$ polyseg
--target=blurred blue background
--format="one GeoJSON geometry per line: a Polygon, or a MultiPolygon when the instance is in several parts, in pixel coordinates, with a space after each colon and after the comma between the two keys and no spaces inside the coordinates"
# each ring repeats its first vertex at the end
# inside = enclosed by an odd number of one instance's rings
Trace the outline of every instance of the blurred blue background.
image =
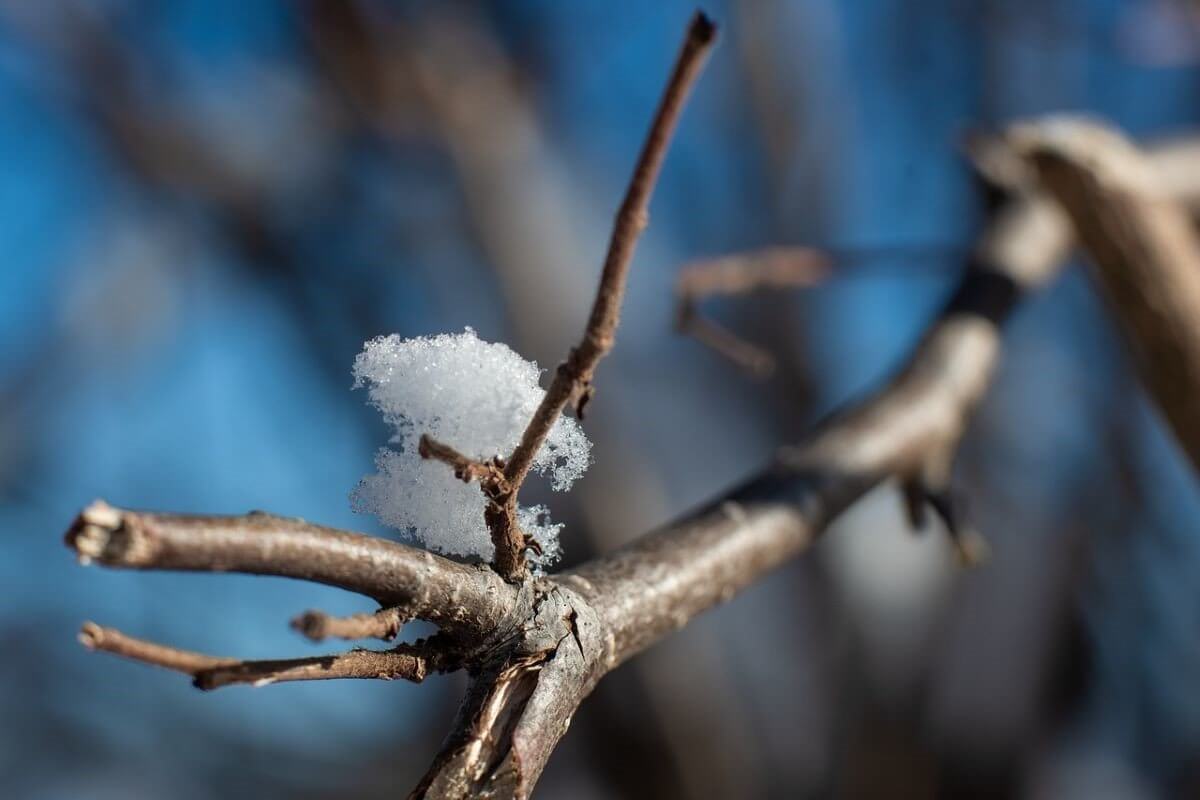
{"type": "MultiPolygon", "coordinates": [[[[96,497],[134,508],[233,513],[259,508],[390,536],[349,511],[347,497],[388,432],[350,385],[350,364],[367,337],[474,329],[552,368],[581,329],[616,206],[692,7],[684,2],[459,3],[6,0],[0,4],[0,688],[0,795],[23,798],[393,797],[410,789],[436,750],[464,686],[459,675],[410,684],[333,682],[197,693],[179,676],[87,653],[73,638],[85,618],[188,648],[253,658],[314,652],[285,623],[305,607],[350,614],[368,603],[321,587],[256,577],[124,573],[76,566],[60,539],[75,512],[96,497]]],[[[1132,377],[1123,350],[1078,266],[1018,313],[1001,373],[960,455],[956,476],[996,554],[988,567],[963,575],[941,535],[909,535],[890,487],[869,496],[810,554],[604,680],[550,764],[539,793],[546,797],[895,797],[1072,797],[1200,796],[1200,502],[1195,481],[1132,377]]],[[[706,4],[723,33],[666,163],[634,269],[617,350],[602,367],[588,425],[597,463],[569,497],[540,490],[562,522],[567,565],[621,544],[743,477],[820,416],[876,382],[898,363],[954,284],[986,212],[959,148],[964,134],[1044,111],[1089,110],[1143,139],[1190,131],[1200,111],[1200,10],[1186,0],[940,0],[871,2],[730,0],[706,4]],[[671,330],[673,279],[688,260],[774,244],[807,244],[844,254],[822,287],[712,302],[714,315],[779,358],[777,374],[760,382],[671,330]]]]}

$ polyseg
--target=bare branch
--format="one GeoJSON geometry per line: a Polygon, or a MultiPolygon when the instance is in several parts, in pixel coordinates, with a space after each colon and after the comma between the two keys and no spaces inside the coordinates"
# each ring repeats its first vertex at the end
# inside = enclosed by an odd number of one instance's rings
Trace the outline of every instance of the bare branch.
{"type": "Polygon", "coordinates": [[[616,219],[595,300],[583,338],[556,371],[551,384],[505,467],[505,476],[511,488],[486,515],[496,550],[495,567],[499,573],[510,580],[522,577],[527,570],[524,554],[526,540],[515,520],[517,494],[549,432],[567,404],[572,403],[580,415],[590,395],[592,377],[597,364],[613,347],[629,267],[639,236],[648,223],[648,204],[670,141],[688,95],[714,43],[717,27],[704,15],[698,12],[693,18],[616,219]]]}
{"type": "Polygon", "coordinates": [[[236,659],[221,658],[175,648],[127,636],[112,628],[103,627],[89,621],[84,623],[78,636],[80,643],[90,650],[112,653],[133,660],[192,675],[204,670],[238,663],[236,659]]]}
{"type": "Polygon", "coordinates": [[[676,327],[753,374],[765,376],[774,370],[774,359],[770,353],[745,340],[711,320],[700,315],[697,308],[699,301],[712,296],[744,294],[761,288],[786,288],[815,285],[827,274],[828,260],[824,254],[810,248],[790,247],[775,247],[693,263],[682,268],[676,283],[676,327]]]}
{"type": "Polygon", "coordinates": [[[1102,291],[1132,351],[1140,375],[1196,469],[1200,470],[1200,309],[1200,242],[1183,205],[1167,194],[1170,187],[1148,157],[1116,131],[1093,120],[1059,117],[1013,127],[1010,139],[1032,162],[1044,186],[1065,208],[1094,268],[1090,272],[1102,291]]]}
{"type": "Polygon", "coordinates": [[[66,544],[77,552],[82,563],[98,562],[106,566],[121,568],[244,573],[287,577],[327,584],[372,597],[384,606],[404,606],[414,617],[435,622],[449,633],[487,635],[499,627],[516,604],[516,590],[487,570],[460,564],[421,550],[385,540],[258,512],[239,517],[163,514],[122,510],[98,501],[84,509],[66,534],[66,544]]]}
{"type": "Polygon", "coordinates": [[[390,641],[396,637],[405,623],[411,618],[403,608],[391,607],[372,613],[364,613],[341,617],[332,616],[318,610],[309,610],[293,619],[290,624],[292,628],[310,640],[319,642],[327,638],[355,639],[374,638],[390,641]]]}
{"type": "Polygon", "coordinates": [[[560,737],[566,733],[576,708],[615,662],[610,657],[612,640],[606,624],[579,593],[552,580],[540,587],[533,618],[514,641],[509,652],[479,672],[464,699],[449,737],[411,797],[462,798],[475,797],[520,798],[528,797],[560,737]]]}
{"type": "Polygon", "coordinates": [[[704,15],[698,12],[693,19],[617,216],[596,297],[582,341],[559,368],[550,387],[507,465],[506,474],[515,486],[519,486],[529,471],[535,456],[562,410],[569,401],[579,403],[588,390],[597,362],[612,349],[629,268],[638,238],[648,223],[648,203],[685,101],[715,41],[717,27],[704,15]]]}
{"type": "Polygon", "coordinates": [[[676,282],[676,294],[680,299],[694,302],[708,297],[744,294],[762,288],[787,288],[816,285],[828,275],[829,258],[820,251],[805,247],[770,247],[764,249],[739,253],[694,262],[685,266],[680,272],[676,282]]]}
{"type": "Polygon", "coordinates": [[[709,318],[700,315],[693,305],[688,304],[677,308],[676,330],[712,350],[755,377],[765,378],[773,374],[776,364],[775,358],[771,353],[755,344],[744,339],[722,325],[709,318]]]}
{"type": "MultiPolygon", "coordinates": [[[[507,584],[498,575],[389,542],[260,513],[239,517],[197,517],[123,511],[98,502],[83,511],[66,538],[81,560],[125,568],[244,572],[317,581],[365,594],[387,606],[377,613],[338,618],[310,611],[292,624],[309,638],[375,636],[389,639],[409,615],[434,621],[446,632],[447,642],[284,661],[238,661],[166,647],[88,623],[80,635],[85,646],[192,675],[199,687],[345,677],[422,679],[431,670],[469,666],[474,680],[453,731],[415,795],[527,797],[580,703],[605,673],[805,549],[838,514],[883,480],[897,479],[905,489],[914,519],[931,507],[961,539],[967,530],[947,492],[951,463],[970,415],[984,394],[1000,352],[1000,327],[1024,293],[1051,278],[1072,242],[1072,230],[1059,205],[1031,188],[1026,162],[1003,154],[996,170],[1015,199],[993,219],[957,290],[904,367],[883,389],[822,423],[798,446],[783,449],[770,468],[696,512],[613,553],[558,577],[507,584]]],[[[548,432],[569,402],[582,414],[596,366],[613,345],[628,269],[666,147],[686,96],[714,39],[712,24],[698,15],[683,48],[616,221],[595,304],[581,344],[570,352],[510,460],[476,461],[431,438],[422,441],[422,455],[445,461],[465,480],[479,480],[489,494],[488,524],[496,544],[498,573],[509,579],[524,577],[523,541],[513,518],[517,493],[548,432]]],[[[1147,246],[1136,231],[1112,249],[1126,258],[1147,246]]],[[[1182,180],[1169,191],[1200,198],[1200,185],[1182,180]]]]}
{"type": "Polygon", "coordinates": [[[612,628],[615,661],[627,659],[713,605],[726,600],[766,572],[806,549],[833,518],[881,481],[921,474],[930,461],[948,463],[972,411],[982,396],[1000,354],[1000,326],[1025,291],[1046,281],[1059,267],[1070,232],[1048,220],[1042,199],[1019,196],[992,224],[954,296],[919,345],[908,365],[876,394],[826,420],[803,444],[783,449],[772,468],[678,522],[639,539],[622,550],[575,569],[561,580],[583,594],[612,628]]]}
{"type": "Polygon", "coordinates": [[[521,662],[515,652],[503,664],[537,663],[514,682],[497,669],[477,679],[443,751],[413,796],[420,797],[527,796],[573,713],[601,675],[687,623],[697,614],[731,597],[807,547],[836,515],[884,479],[927,473],[926,463],[946,463],[990,378],[999,354],[999,327],[1026,290],[1040,285],[1056,272],[1070,237],[1061,215],[1039,198],[1021,195],[994,221],[955,293],[916,350],[907,367],[877,393],[825,422],[801,445],[783,450],[771,468],[678,522],[640,538],[623,549],[549,580],[536,605],[540,618],[569,623],[569,635],[520,652],[539,655],[537,662],[521,662]]]}
{"type": "Polygon", "coordinates": [[[194,685],[199,689],[208,690],[239,684],[262,686],[283,682],[340,679],[353,679],[404,680],[420,684],[435,669],[430,659],[414,650],[411,646],[403,645],[386,651],[356,650],[331,655],[279,660],[248,661],[218,666],[194,674],[194,685]]]}
{"type": "Polygon", "coordinates": [[[79,638],[84,647],[190,675],[196,688],[208,690],[236,684],[268,685],[273,683],[347,678],[358,679],[402,679],[419,683],[432,671],[439,669],[437,662],[414,646],[406,645],[387,651],[355,650],[335,655],[279,660],[242,660],[216,657],[163,645],[131,637],[113,629],[86,622],[81,630],[79,638]]]}
{"type": "MultiPolygon", "coordinates": [[[[1074,239],[1070,223],[1059,206],[1015,175],[1004,187],[1012,198],[992,219],[956,292],[916,349],[907,366],[876,394],[828,418],[800,445],[783,449],[773,467],[677,523],[640,538],[616,553],[585,564],[559,579],[585,596],[612,627],[615,661],[624,661],[713,604],[727,600],[766,571],[803,551],[834,517],[885,478],[915,481],[927,501],[944,499],[953,452],[994,371],[1000,352],[1000,327],[1024,294],[1042,285],[1056,275],[1074,239]]],[[[1192,196],[1197,188],[1178,180],[1171,191],[1192,196]]],[[[963,542],[969,557],[976,542],[963,542]]]]}

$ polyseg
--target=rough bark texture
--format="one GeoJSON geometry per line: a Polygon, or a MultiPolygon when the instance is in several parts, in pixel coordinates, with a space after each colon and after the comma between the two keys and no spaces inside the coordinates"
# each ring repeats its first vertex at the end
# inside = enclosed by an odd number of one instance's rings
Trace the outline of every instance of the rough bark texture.
{"type": "Polygon", "coordinates": [[[1200,470],[1200,244],[1183,203],[1168,194],[1161,175],[1171,173],[1155,169],[1149,157],[1114,130],[1099,123],[1079,118],[1054,118],[1013,128],[1010,139],[1034,164],[1042,182],[1067,212],[1094,269],[1090,270],[1129,345],[1141,377],[1196,469],[1200,470]]]}

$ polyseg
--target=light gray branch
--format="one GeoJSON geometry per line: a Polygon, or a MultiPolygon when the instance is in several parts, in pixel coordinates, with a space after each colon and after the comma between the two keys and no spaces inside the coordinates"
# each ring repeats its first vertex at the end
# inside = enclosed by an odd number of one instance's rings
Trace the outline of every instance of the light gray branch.
{"type": "MultiPolygon", "coordinates": [[[[1183,202],[1169,194],[1168,170],[1156,169],[1151,158],[1114,129],[1095,121],[1074,117],[1056,117],[1013,127],[1009,139],[1034,165],[1044,186],[1067,212],[1093,267],[1090,271],[1131,349],[1138,372],[1195,468],[1200,471],[1200,244],[1183,202]]],[[[1186,172],[1177,151],[1167,150],[1163,160],[1181,173],[1170,178],[1177,188],[1186,172]]]]}

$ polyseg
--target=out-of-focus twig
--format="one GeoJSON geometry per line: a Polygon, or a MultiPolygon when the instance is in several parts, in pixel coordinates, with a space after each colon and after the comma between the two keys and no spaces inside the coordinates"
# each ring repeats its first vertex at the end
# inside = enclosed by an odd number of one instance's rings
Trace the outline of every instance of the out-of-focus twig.
{"type": "Polygon", "coordinates": [[[799,247],[773,247],[689,264],[682,269],[676,283],[676,328],[682,333],[689,335],[753,374],[764,376],[772,373],[775,363],[773,356],[765,350],[743,339],[717,323],[699,314],[698,303],[708,297],[746,294],[758,289],[789,288],[815,285],[828,274],[828,258],[817,250],[799,247]]]}

